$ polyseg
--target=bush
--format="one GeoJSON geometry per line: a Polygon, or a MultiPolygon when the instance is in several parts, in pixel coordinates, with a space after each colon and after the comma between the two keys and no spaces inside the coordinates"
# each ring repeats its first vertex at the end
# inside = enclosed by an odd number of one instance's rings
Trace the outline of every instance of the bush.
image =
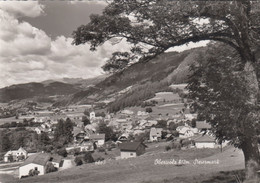
{"type": "Polygon", "coordinates": [[[172,146],[173,149],[180,150],[181,148],[181,143],[175,142],[174,142],[172,146]]]}
{"type": "Polygon", "coordinates": [[[25,156],[24,155],[20,155],[16,158],[18,158],[18,161],[24,160],[25,158],[25,156]]]}
{"type": "Polygon", "coordinates": [[[46,173],[49,173],[57,171],[58,169],[55,167],[54,166],[50,161],[48,164],[47,162],[46,169],[46,173]]]}
{"type": "Polygon", "coordinates": [[[148,107],[150,108],[146,108],[146,112],[149,113],[153,112],[152,108],[148,107]]]}
{"type": "Polygon", "coordinates": [[[83,164],[83,162],[81,158],[80,157],[76,157],[74,160],[74,161],[76,164],[76,166],[79,166],[83,164]]]}
{"type": "Polygon", "coordinates": [[[13,156],[11,155],[8,156],[8,161],[11,162],[15,161],[14,160],[13,156]]]}
{"type": "Polygon", "coordinates": [[[97,162],[106,160],[102,157],[98,157],[95,161],[97,162]]]}
{"type": "Polygon", "coordinates": [[[193,144],[194,144],[192,140],[183,140],[181,144],[182,144],[182,147],[187,147],[193,144]]]}
{"type": "Polygon", "coordinates": [[[166,146],[165,149],[167,151],[171,150],[171,147],[170,146],[166,146]]]}
{"type": "Polygon", "coordinates": [[[87,163],[91,163],[95,162],[93,156],[92,158],[92,154],[90,152],[86,152],[84,156],[84,161],[87,163]]]}
{"type": "Polygon", "coordinates": [[[105,148],[101,147],[99,149],[98,147],[98,152],[105,152],[105,148]]]}
{"type": "Polygon", "coordinates": [[[64,157],[67,157],[68,154],[65,148],[60,148],[62,149],[58,149],[57,154],[64,157]]]}
{"type": "Polygon", "coordinates": [[[40,172],[39,171],[35,169],[31,169],[29,172],[29,176],[34,176],[39,174],[40,172]]]}

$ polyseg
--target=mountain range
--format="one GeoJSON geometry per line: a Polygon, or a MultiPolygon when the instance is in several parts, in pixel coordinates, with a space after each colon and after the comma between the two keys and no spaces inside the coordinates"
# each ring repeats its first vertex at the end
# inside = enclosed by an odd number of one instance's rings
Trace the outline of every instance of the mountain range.
{"type": "Polygon", "coordinates": [[[24,100],[24,99],[49,102],[57,106],[63,106],[73,104],[86,104],[103,101],[115,101],[120,96],[131,91],[141,88],[141,86],[150,85],[154,85],[154,83],[167,83],[168,85],[188,82],[187,81],[190,74],[189,65],[190,65],[196,62],[197,55],[206,49],[202,47],[200,48],[196,48],[184,51],[180,53],[176,52],[167,52],[158,56],[147,62],[139,62],[134,64],[122,71],[112,74],[107,74],[94,78],[89,79],[75,78],[65,78],[57,80],[49,80],[37,83],[33,82],[33,83],[20,84],[14,85],[0,89],[0,102],[6,102],[24,100]]]}

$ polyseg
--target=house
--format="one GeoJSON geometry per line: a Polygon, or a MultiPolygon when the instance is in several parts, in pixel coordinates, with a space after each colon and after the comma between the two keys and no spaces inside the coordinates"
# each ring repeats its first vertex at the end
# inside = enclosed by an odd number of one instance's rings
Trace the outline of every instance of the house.
{"type": "Polygon", "coordinates": [[[200,132],[203,131],[211,129],[211,125],[205,121],[197,121],[196,123],[196,127],[200,132]]]}
{"type": "Polygon", "coordinates": [[[37,127],[34,129],[35,131],[38,135],[42,133],[42,128],[38,127],[37,127]]]}
{"type": "Polygon", "coordinates": [[[194,139],[196,149],[197,148],[215,148],[216,146],[216,142],[214,138],[206,134],[206,135],[199,136],[199,137],[194,139]]]}
{"type": "Polygon", "coordinates": [[[105,143],[105,134],[91,134],[89,137],[89,139],[95,143],[97,143],[95,144],[99,147],[104,145],[105,143]]]}
{"type": "Polygon", "coordinates": [[[118,139],[117,142],[121,142],[119,143],[127,141],[129,136],[129,134],[127,133],[122,134],[118,139]]]}
{"type": "Polygon", "coordinates": [[[119,144],[119,147],[122,160],[123,159],[139,156],[145,153],[145,149],[147,146],[141,142],[126,142],[119,144]]]}
{"type": "Polygon", "coordinates": [[[133,132],[133,135],[137,135],[141,134],[145,132],[144,130],[135,129],[133,132]]]}
{"type": "Polygon", "coordinates": [[[137,116],[145,116],[149,115],[149,113],[144,111],[138,111],[137,114],[137,116]]]}
{"type": "Polygon", "coordinates": [[[191,127],[187,126],[180,126],[176,128],[176,132],[177,130],[179,133],[179,137],[182,138],[188,138],[194,136],[194,132],[192,131],[191,127]]]}
{"type": "Polygon", "coordinates": [[[179,137],[182,138],[187,138],[191,137],[195,135],[195,133],[199,133],[198,132],[197,128],[193,128],[187,124],[186,125],[186,122],[184,126],[179,126],[176,128],[177,129],[175,130],[179,132],[179,137]]]}
{"type": "Polygon", "coordinates": [[[76,142],[78,142],[83,140],[88,137],[86,135],[86,134],[82,128],[77,127],[73,127],[73,131],[72,131],[75,143],[76,142]]]}
{"type": "Polygon", "coordinates": [[[89,116],[90,114],[90,120],[92,120],[96,118],[95,113],[93,110],[92,112],[90,112],[89,116]]]}
{"type": "Polygon", "coordinates": [[[28,157],[28,153],[24,148],[20,147],[18,150],[10,151],[7,152],[4,156],[4,162],[9,162],[10,160],[10,155],[12,159],[14,161],[16,161],[23,160],[27,158],[28,157]]]}
{"type": "Polygon", "coordinates": [[[58,168],[62,166],[62,157],[58,155],[51,155],[50,162],[51,160],[51,162],[54,166],[55,167],[58,169],[60,169],[58,168]]]}
{"type": "Polygon", "coordinates": [[[89,140],[84,140],[81,142],[80,143],[78,147],[80,148],[80,152],[93,151],[94,151],[94,147],[93,142],[92,142],[89,140]]]}
{"type": "Polygon", "coordinates": [[[21,166],[20,164],[19,171],[19,178],[21,178],[23,176],[28,176],[30,171],[31,170],[35,170],[39,171],[39,174],[37,175],[44,175],[46,172],[46,165],[49,160],[50,160],[50,156],[51,155],[42,153],[40,154],[36,154],[31,156],[27,159],[26,160],[21,166]]]}
{"type": "Polygon", "coordinates": [[[173,140],[174,138],[173,134],[167,134],[165,137],[167,141],[173,140]]]}
{"type": "Polygon", "coordinates": [[[151,142],[156,141],[157,141],[161,139],[162,134],[162,130],[164,129],[160,128],[154,128],[154,127],[150,129],[150,141],[153,141],[151,142]]]}
{"type": "Polygon", "coordinates": [[[121,110],[121,114],[129,115],[133,115],[134,113],[134,112],[130,110],[126,110],[126,109],[122,111],[121,110]]]}
{"type": "Polygon", "coordinates": [[[31,170],[35,170],[39,171],[39,174],[37,175],[42,175],[46,174],[46,166],[48,162],[50,162],[57,168],[61,167],[62,161],[61,157],[57,155],[53,155],[45,153],[38,153],[40,154],[35,154],[28,157],[23,164],[20,165],[19,170],[19,178],[21,178],[24,176],[28,176],[30,171],[31,170]]]}
{"type": "Polygon", "coordinates": [[[192,114],[188,113],[190,114],[184,114],[184,115],[186,119],[192,121],[190,120],[197,119],[197,114],[192,114]]]}

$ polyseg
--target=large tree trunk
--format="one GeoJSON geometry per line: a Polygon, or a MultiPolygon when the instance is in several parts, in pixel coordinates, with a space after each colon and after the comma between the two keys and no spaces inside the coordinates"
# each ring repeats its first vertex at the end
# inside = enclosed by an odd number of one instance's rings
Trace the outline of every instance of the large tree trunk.
{"type": "MultiPolygon", "coordinates": [[[[244,154],[245,161],[246,175],[247,182],[254,182],[259,183],[256,170],[259,170],[260,164],[260,156],[258,146],[257,135],[253,123],[255,123],[254,119],[251,118],[252,114],[248,114],[248,118],[245,126],[244,127],[244,138],[241,145],[242,150],[244,154]]],[[[257,77],[256,72],[254,66],[252,62],[246,62],[244,69],[244,73],[243,75],[245,79],[247,90],[248,94],[249,92],[248,104],[245,105],[249,105],[256,106],[258,101],[258,95],[259,89],[257,77]]],[[[254,113],[254,111],[251,112],[254,113]]]]}
{"type": "Polygon", "coordinates": [[[244,143],[242,143],[241,147],[244,154],[245,164],[246,176],[246,180],[248,181],[252,181],[258,183],[257,171],[259,170],[260,160],[260,156],[258,148],[258,143],[256,139],[248,138],[249,139],[245,139],[244,143]]]}
{"type": "Polygon", "coordinates": [[[243,74],[246,82],[247,88],[247,90],[249,93],[250,94],[248,102],[253,105],[257,105],[258,97],[259,87],[256,72],[255,68],[252,62],[248,61],[247,63],[246,61],[244,68],[244,72],[243,74]]]}

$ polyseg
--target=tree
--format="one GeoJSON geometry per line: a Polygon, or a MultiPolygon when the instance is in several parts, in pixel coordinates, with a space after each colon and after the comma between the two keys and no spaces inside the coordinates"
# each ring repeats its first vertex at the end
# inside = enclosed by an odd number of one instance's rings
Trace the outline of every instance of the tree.
{"type": "Polygon", "coordinates": [[[150,108],[146,108],[146,112],[149,113],[151,113],[153,111],[152,108],[148,107],[150,108]]]}
{"type": "Polygon", "coordinates": [[[191,127],[194,128],[196,128],[196,122],[197,120],[196,119],[192,119],[191,123],[191,127]]]}
{"type": "Polygon", "coordinates": [[[57,150],[57,154],[64,157],[67,157],[68,154],[65,148],[63,147],[57,150]]]}
{"type": "Polygon", "coordinates": [[[84,161],[87,163],[91,163],[95,162],[93,157],[92,156],[91,152],[86,152],[84,156],[84,161]]]}
{"type": "Polygon", "coordinates": [[[31,169],[29,172],[29,176],[34,176],[39,174],[40,172],[36,169],[31,169]]]}
{"type": "Polygon", "coordinates": [[[55,167],[54,166],[51,162],[48,162],[46,166],[46,173],[49,173],[57,171],[58,169],[55,167]]]}
{"type": "Polygon", "coordinates": [[[247,103],[249,96],[247,81],[237,70],[240,66],[240,58],[234,50],[222,44],[219,45],[210,45],[206,52],[205,57],[201,59],[204,63],[200,63],[195,67],[191,67],[194,72],[189,83],[188,88],[190,92],[188,96],[194,100],[192,106],[198,113],[198,119],[207,120],[213,127],[215,135],[220,143],[225,140],[229,140],[236,146],[240,148],[244,151],[246,161],[250,161],[249,157],[245,154],[250,154],[257,157],[259,152],[251,147],[247,147],[248,143],[254,144],[257,140],[257,136],[259,133],[259,118],[260,114],[257,107],[247,103]],[[218,55],[220,51],[222,54],[218,55]]]}
{"type": "Polygon", "coordinates": [[[86,115],[82,116],[82,121],[84,124],[85,127],[87,125],[90,124],[90,121],[86,115]]]}
{"type": "Polygon", "coordinates": [[[103,111],[102,112],[98,112],[96,113],[96,117],[103,117],[103,119],[106,115],[103,111]]]}
{"type": "Polygon", "coordinates": [[[97,132],[100,133],[104,133],[105,135],[105,141],[112,140],[114,139],[115,134],[112,128],[108,126],[103,122],[100,122],[98,126],[97,132]]]}
{"type": "Polygon", "coordinates": [[[89,116],[90,114],[89,110],[85,109],[84,112],[85,117],[86,116],[89,116]]]}
{"type": "Polygon", "coordinates": [[[63,119],[61,119],[59,120],[54,132],[54,141],[59,142],[57,143],[61,143],[61,145],[67,144],[73,140],[73,132],[72,134],[73,129],[73,125],[74,125],[72,121],[68,118],[67,118],[65,122],[63,119]]]}
{"type": "Polygon", "coordinates": [[[167,129],[167,121],[163,120],[161,120],[159,121],[158,122],[155,126],[154,124],[154,127],[159,128],[167,129]]]}
{"type": "Polygon", "coordinates": [[[11,149],[12,143],[11,143],[9,135],[7,130],[1,130],[0,133],[0,142],[1,152],[3,152],[7,151],[11,149]]]}
{"type": "Polygon", "coordinates": [[[79,166],[83,164],[83,162],[81,158],[80,157],[76,157],[74,160],[74,161],[76,164],[76,166],[79,166]]]}
{"type": "Polygon", "coordinates": [[[51,141],[47,133],[45,132],[42,133],[38,135],[38,140],[39,144],[41,144],[43,146],[50,145],[51,141]]]}
{"type": "Polygon", "coordinates": [[[9,154],[8,156],[8,160],[9,162],[13,162],[14,160],[13,155],[9,154]]]}
{"type": "MultiPolygon", "coordinates": [[[[239,146],[243,151],[245,158],[246,171],[250,161],[255,162],[257,168],[260,163],[260,157],[256,139],[257,135],[255,126],[259,118],[256,114],[259,89],[256,70],[257,63],[256,54],[259,49],[260,36],[260,21],[259,2],[247,0],[219,1],[194,1],[142,0],[125,1],[123,0],[114,0],[105,8],[102,15],[93,15],[90,17],[91,21],[89,24],[80,26],[77,30],[73,32],[74,41],[73,43],[77,45],[86,43],[90,43],[90,50],[96,50],[96,48],[112,38],[123,39],[132,45],[131,52],[129,58],[134,58],[128,62],[126,67],[137,61],[134,56],[139,55],[139,62],[148,61],[157,55],[162,53],[170,48],[191,42],[196,42],[206,40],[221,42],[233,48],[237,53],[239,57],[239,68],[230,68],[230,72],[237,72],[241,77],[237,82],[243,82],[247,94],[241,105],[247,106],[245,110],[237,111],[239,116],[245,116],[238,121],[234,119],[235,124],[241,124],[238,128],[242,132],[236,135],[239,146]]],[[[234,135],[229,136],[222,136],[223,140],[234,135]]],[[[228,97],[224,100],[229,101],[228,97]]],[[[250,178],[248,174],[246,178],[250,178]]]]}
{"type": "Polygon", "coordinates": [[[173,131],[177,130],[175,129],[180,125],[174,122],[170,122],[172,123],[169,123],[168,129],[172,131],[173,131]]]}

